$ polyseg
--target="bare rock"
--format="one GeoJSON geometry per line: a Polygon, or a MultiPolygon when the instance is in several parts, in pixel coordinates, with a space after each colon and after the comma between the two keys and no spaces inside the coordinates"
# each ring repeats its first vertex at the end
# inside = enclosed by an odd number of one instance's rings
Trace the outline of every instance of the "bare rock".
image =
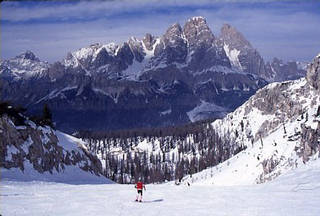
{"type": "Polygon", "coordinates": [[[320,89],[320,53],[313,61],[309,66],[308,69],[306,78],[309,84],[313,87],[318,90],[320,89]]]}

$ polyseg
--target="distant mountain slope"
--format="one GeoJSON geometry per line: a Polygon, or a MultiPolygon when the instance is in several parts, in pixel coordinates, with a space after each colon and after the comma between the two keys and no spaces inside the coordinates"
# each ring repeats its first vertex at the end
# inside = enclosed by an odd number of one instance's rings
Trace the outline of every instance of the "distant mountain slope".
{"type": "MultiPolygon", "coordinates": [[[[58,131],[54,130],[48,126],[42,126],[38,125],[24,117],[21,113],[17,113],[16,117],[1,112],[0,121],[0,135],[1,165],[1,179],[5,179],[23,181],[35,181],[33,180],[61,182],[74,184],[87,183],[112,183],[103,176],[102,167],[100,162],[96,157],[89,153],[83,141],[58,131]]],[[[13,107],[9,106],[5,108],[2,105],[1,109],[8,109],[8,113],[15,112],[13,107]]]]}
{"type": "Polygon", "coordinates": [[[271,62],[267,62],[266,66],[266,70],[269,71],[269,81],[275,81],[279,82],[280,81],[293,80],[298,79],[305,76],[306,74],[307,64],[302,62],[298,62],[292,61],[286,62],[286,63],[281,60],[274,58],[271,62]]]}

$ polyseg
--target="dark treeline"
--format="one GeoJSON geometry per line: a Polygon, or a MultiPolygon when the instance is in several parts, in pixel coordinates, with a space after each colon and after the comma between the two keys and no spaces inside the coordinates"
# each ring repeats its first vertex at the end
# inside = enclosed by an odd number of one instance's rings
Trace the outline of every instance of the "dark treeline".
{"type": "Polygon", "coordinates": [[[88,143],[88,149],[99,156],[105,167],[105,176],[118,183],[133,183],[140,179],[147,183],[153,183],[174,180],[178,182],[186,175],[191,175],[222,162],[245,148],[235,145],[234,141],[229,138],[228,131],[224,132],[225,135],[218,134],[208,122],[198,122],[183,126],[163,128],[126,130],[121,131],[99,132],[81,131],[76,135],[88,143]]]}
{"type": "Polygon", "coordinates": [[[54,128],[54,124],[53,123],[51,110],[47,104],[44,104],[42,112],[42,114],[36,115],[29,117],[23,114],[27,111],[27,109],[21,106],[13,106],[11,102],[5,101],[0,101],[0,117],[5,114],[12,118],[12,121],[13,119],[15,125],[26,125],[25,122],[28,119],[32,120],[32,121],[38,125],[43,126],[49,126],[53,128],[54,128]]]}
{"type": "Polygon", "coordinates": [[[171,136],[186,137],[187,134],[200,132],[203,131],[203,125],[208,124],[213,121],[207,120],[203,121],[200,121],[179,126],[172,126],[160,128],[143,128],[123,130],[101,131],[95,131],[83,130],[76,134],[78,136],[82,138],[87,138],[88,137],[97,139],[114,138],[124,138],[139,137],[137,136],[144,137],[156,137],[171,136]]]}

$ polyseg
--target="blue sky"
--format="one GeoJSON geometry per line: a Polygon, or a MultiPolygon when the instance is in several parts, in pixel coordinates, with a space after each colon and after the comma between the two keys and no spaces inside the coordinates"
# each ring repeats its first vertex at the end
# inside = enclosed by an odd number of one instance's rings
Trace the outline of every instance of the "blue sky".
{"type": "Polygon", "coordinates": [[[139,0],[125,0],[121,1],[41,1],[1,2],[1,58],[7,59],[13,57],[26,50],[31,50],[43,60],[51,62],[60,60],[66,56],[68,52],[73,51],[79,48],[88,46],[93,43],[107,43],[111,42],[120,43],[126,41],[132,36],[142,38],[147,32],[160,37],[171,24],[178,22],[183,25],[187,19],[193,16],[204,16],[214,34],[218,36],[223,23],[228,23],[236,27],[262,55],[267,60],[277,57],[287,60],[309,61],[320,52],[320,1],[308,0],[295,1],[251,0],[199,0],[195,1],[187,0],[180,1],[176,0],[151,0],[147,1],[139,0]]]}

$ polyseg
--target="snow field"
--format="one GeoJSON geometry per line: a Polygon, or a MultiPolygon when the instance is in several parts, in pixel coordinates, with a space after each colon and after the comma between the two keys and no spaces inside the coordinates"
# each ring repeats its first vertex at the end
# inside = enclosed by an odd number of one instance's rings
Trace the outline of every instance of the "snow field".
{"type": "Polygon", "coordinates": [[[147,191],[144,191],[143,203],[134,202],[136,192],[133,185],[106,184],[94,185],[72,185],[59,183],[41,182],[26,182],[2,181],[0,187],[1,215],[8,215],[78,215],[133,215],[149,215],[153,216],[162,215],[203,215],[228,216],[232,215],[247,216],[279,216],[287,215],[294,216],[318,216],[320,211],[320,160],[315,160],[300,168],[288,172],[274,181],[265,184],[246,186],[225,186],[193,185],[189,187],[185,185],[175,186],[172,182],[158,185],[146,185],[147,191]]]}

